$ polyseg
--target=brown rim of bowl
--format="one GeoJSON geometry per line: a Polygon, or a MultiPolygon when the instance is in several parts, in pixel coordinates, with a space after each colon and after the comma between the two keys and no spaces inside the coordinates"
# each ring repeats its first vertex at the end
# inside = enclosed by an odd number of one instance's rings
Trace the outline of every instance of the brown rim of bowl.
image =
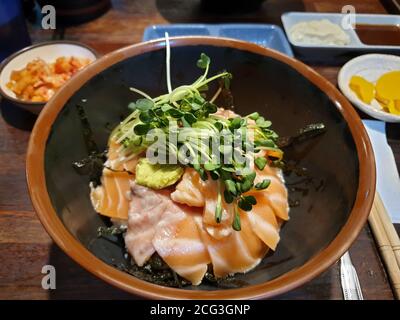
{"type": "Polygon", "coordinates": [[[160,49],[165,46],[165,40],[161,39],[129,46],[108,54],[91,64],[55,94],[54,98],[47,104],[41,113],[31,134],[27,154],[27,167],[26,172],[28,186],[34,208],[47,231],[62,250],[84,268],[105,281],[128,292],[149,298],[164,299],[254,299],[267,298],[286,292],[303,284],[320,274],[337,261],[347,250],[356,238],[366,221],[373,202],[375,190],[375,162],[370,142],[366,132],[359,117],[353,108],[343,95],[328,81],[312,69],[301,62],[273,50],[267,49],[254,44],[231,39],[207,37],[175,37],[170,40],[172,46],[184,46],[207,45],[223,47],[229,47],[271,57],[287,64],[302,74],[327,94],[334,103],[348,124],[356,145],[359,162],[359,184],[355,202],[347,222],[332,242],[303,265],[267,282],[238,289],[208,291],[188,290],[159,286],[136,278],[113,267],[102,261],[87,250],[66,228],[54,210],[46,188],[44,161],[45,148],[51,128],[58,114],[66,102],[84,83],[97,74],[112,65],[129,57],[160,49]]]}
{"type": "MultiPolygon", "coordinates": [[[[92,48],[85,44],[76,41],[64,40],[56,40],[52,41],[47,41],[38,43],[24,48],[12,54],[5,59],[0,63],[0,75],[7,64],[15,58],[21,54],[26,52],[32,49],[43,46],[57,44],[69,44],[79,46],[85,48],[93,53],[97,60],[99,58],[99,54],[92,48]]],[[[5,99],[10,100],[15,103],[26,105],[30,105],[41,106],[45,105],[48,102],[34,102],[22,100],[11,96],[6,93],[0,86],[0,93],[5,99]]]]}

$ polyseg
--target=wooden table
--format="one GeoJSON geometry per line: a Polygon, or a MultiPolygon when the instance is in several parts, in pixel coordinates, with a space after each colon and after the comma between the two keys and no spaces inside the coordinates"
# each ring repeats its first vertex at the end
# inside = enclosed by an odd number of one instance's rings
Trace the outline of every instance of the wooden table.
{"type": "MultiPolygon", "coordinates": [[[[108,299],[130,299],[134,297],[101,281],[84,270],[63,253],[51,240],[39,222],[33,210],[27,190],[25,178],[25,155],[31,128],[35,120],[34,116],[13,108],[9,108],[3,105],[0,124],[0,299],[87,299],[91,298],[108,299]],[[57,290],[46,291],[41,288],[41,268],[47,264],[55,265],[57,272],[57,290]]],[[[340,12],[343,5],[352,3],[358,12],[371,13],[386,13],[385,9],[378,0],[338,0],[334,1],[324,0],[268,0],[258,12],[254,13],[219,16],[204,12],[199,8],[199,1],[191,0],[149,0],[143,1],[119,0],[113,2],[113,8],[99,19],[83,25],[53,32],[41,30],[37,27],[29,26],[33,41],[43,41],[63,36],[66,39],[82,41],[103,53],[140,41],[144,28],[150,24],[163,23],[207,22],[259,22],[280,24],[280,15],[286,11],[307,11],[340,12]]],[[[358,273],[365,299],[393,299],[393,294],[369,227],[366,226],[350,250],[351,256],[358,273]]],[[[342,299],[339,274],[339,265],[335,264],[322,275],[300,288],[278,297],[282,299],[342,299]]],[[[397,164],[400,169],[400,133],[399,126],[389,125],[388,130],[389,141],[394,151],[397,164]]],[[[313,65],[316,70],[335,84],[339,67],[326,65],[313,65]]]]}

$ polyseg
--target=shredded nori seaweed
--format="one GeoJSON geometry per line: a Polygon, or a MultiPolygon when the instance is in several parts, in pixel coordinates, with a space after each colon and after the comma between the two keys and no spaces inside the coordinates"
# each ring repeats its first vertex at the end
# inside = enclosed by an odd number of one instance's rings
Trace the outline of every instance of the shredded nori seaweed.
{"type": "MultiPolygon", "coordinates": [[[[156,252],[146,263],[143,267],[139,267],[129,255],[125,264],[114,265],[120,270],[126,272],[142,280],[150,282],[159,285],[182,288],[192,284],[180,276],[167,265],[156,252]]],[[[212,286],[223,289],[238,288],[248,285],[248,282],[238,279],[235,275],[231,275],[221,278],[216,278],[213,273],[210,266],[209,271],[207,271],[203,279],[203,283],[212,286]]]]}
{"type": "Polygon", "coordinates": [[[97,233],[98,237],[107,237],[116,235],[120,235],[126,232],[127,231],[127,227],[125,226],[113,226],[115,225],[108,227],[102,226],[97,229],[97,233]]]}
{"type": "MultiPolygon", "coordinates": [[[[104,226],[98,228],[98,236],[110,241],[120,246],[126,256],[124,263],[114,264],[115,267],[120,270],[130,274],[142,280],[150,282],[159,285],[171,287],[176,287],[180,288],[189,286],[192,284],[180,276],[167,265],[157,253],[153,254],[147,262],[142,266],[138,266],[126,250],[124,246],[123,235],[126,231],[126,226],[118,226],[102,227],[104,226]],[[117,236],[117,242],[115,240],[117,236]]],[[[216,278],[213,273],[211,264],[208,269],[204,277],[203,283],[218,288],[238,288],[247,285],[247,282],[237,279],[234,275],[221,278],[216,278]]]]}
{"type": "Polygon", "coordinates": [[[100,179],[102,174],[104,162],[107,160],[106,155],[108,150],[100,151],[95,141],[92,129],[89,122],[85,111],[83,107],[79,103],[76,107],[77,111],[81,124],[83,137],[87,151],[88,156],[80,160],[72,162],[72,165],[76,172],[81,175],[85,175],[89,176],[90,181],[96,186],[101,184],[100,179]]]}
{"type": "Polygon", "coordinates": [[[82,132],[84,137],[84,141],[89,154],[94,153],[98,153],[99,149],[95,141],[93,133],[85,111],[83,106],[77,104],[76,107],[80,121],[81,121],[82,128],[82,132]]]}
{"type": "Polygon", "coordinates": [[[230,275],[220,278],[216,278],[212,271],[211,265],[210,267],[209,265],[209,269],[206,273],[203,279],[203,283],[211,285],[221,289],[227,289],[240,288],[248,285],[248,283],[247,282],[237,278],[236,275],[230,275]]]}
{"type": "Polygon", "coordinates": [[[321,123],[318,123],[314,124],[310,124],[300,129],[298,133],[294,136],[286,137],[282,137],[278,138],[277,144],[279,148],[285,148],[295,143],[299,143],[317,136],[324,133],[326,130],[325,124],[321,123]]]}
{"type": "Polygon", "coordinates": [[[129,255],[124,264],[119,264],[115,266],[122,271],[126,272],[142,280],[150,282],[156,284],[164,286],[173,287],[182,287],[190,285],[190,283],[181,277],[172,270],[162,259],[156,252],[142,267],[138,266],[129,255]]]}
{"type": "Polygon", "coordinates": [[[78,174],[83,175],[89,176],[90,181],[93,183],[94,187],[101,184],[100,178],[101,178],[105,161],[106,161],[106,151],[99,153],[92,153],[87,157],[83,159],[73,162],[72,165],[75,170],[78,174]]]}

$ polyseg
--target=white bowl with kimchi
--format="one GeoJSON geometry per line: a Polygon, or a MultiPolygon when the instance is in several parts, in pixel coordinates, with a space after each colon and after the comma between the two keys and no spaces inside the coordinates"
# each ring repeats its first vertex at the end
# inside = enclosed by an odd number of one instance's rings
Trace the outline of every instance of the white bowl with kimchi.
{"type": "Polygon", "coordinates": [[[55,93],[74,75],[97,58],[97,53],[86,45],[70,41],[51,41],[36,44],[18,51],[3,61],[0,67],[0,92],[3,98],[20,107],[34,113],[38,114],[55,93]]]}

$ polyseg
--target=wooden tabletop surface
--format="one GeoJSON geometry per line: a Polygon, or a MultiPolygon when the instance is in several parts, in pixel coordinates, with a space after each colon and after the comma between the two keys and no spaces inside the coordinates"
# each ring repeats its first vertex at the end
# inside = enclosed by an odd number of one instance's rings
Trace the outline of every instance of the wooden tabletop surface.
{"type": "MultiPolygon", "coordinates": [[[[2,115],[0,122],[0,299],[117,299],[130,299],[134,297],[101,281],[84,270],[63,253],[51,240],[41,225],[34,212],[28,194],[25,177],[25,158],[30,132],[36,117],[15,108],[11,108],[2,103],[2,115]],[[41,288],[42,267],[48,264],[55,266],[57,274],[56,290],[45,291],[41,288]]],[[[343,5],[353,4],[358,13],[386,13],[384,6],[377,0],[302,0],[267,0],[258,12],[243,14],[217,15],[205,12],[200,9],[199,0],[148,0],[144,1],[124,0],[114,0],[112,9],[100,18],[82,25],[65,29],[58,29],[54,32],[45,31],[30,25],[31,39],[36,42],[62,37],[66,39],[82,41],[103,54],[130,44],[140,42],[145,27],[151,24],[168,23],[213,22],[256,22],[280,24],[280,15],[287,11],[340,12],[343,5]]],[[[369,227],[366,226],[351,248],[350,253],[359,277],[365,299],[393,299],[393,294],[369,227]]],[[[279,297],[283,299],[342,299],[339,272],[339,264],[337,263],[320,276],[303,286],[279,297]]],[[[398,167],[400,168],[400,125],[389,125],[387,129],[389,143],[393,149],[398,167]]],[[[339,66],[323,65],[311,65],[321,74],[335,84],[339,66]]]]}

